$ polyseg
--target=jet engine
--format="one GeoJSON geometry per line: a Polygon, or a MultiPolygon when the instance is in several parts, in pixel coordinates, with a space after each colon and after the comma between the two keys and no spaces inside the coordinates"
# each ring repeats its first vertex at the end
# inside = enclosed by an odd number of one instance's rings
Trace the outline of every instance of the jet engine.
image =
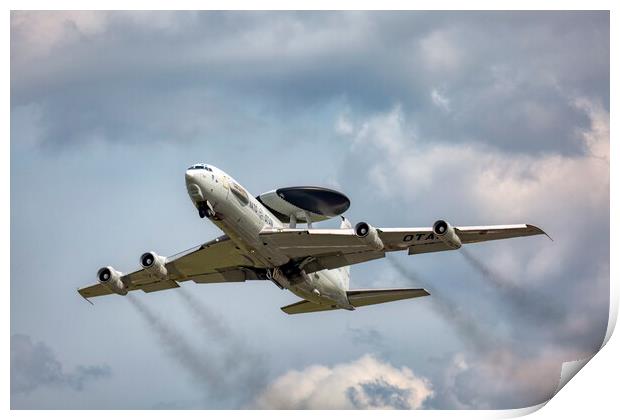
{"type": "Polygon", "coordinates": [[[362,239],[370,246],[374,249],[378,251],[383,249],[384,245],[376,229],[372,226],[365,222],[359,222],[355,227],[355,233],[358,237],[362,239]]]}
{"type": "Polygon", "coordinates": [[[432,228],[433,232],[440,240],[453,249],[459,249],[462,245],[462,243],[456,232],[454,228],[445,221],[443,220],[439,220],[434,223],[432,228]]]}
{"type": "Polygon", "coordinates": [[[126,286],[121,279],[122,273],[118,272],[113,267],[108,266],[102,268],[98,270],[97,275],[98,281],[103,285],[113,292],[120,295],[127,295],[127,290],[126,286]]]}
{"type": "Polygon", "coordinates": [[[168,276],[167,268],[165,266],[167,259],[151,251],[143,254],[140,258],[140,264],[150,276],[154,277],[161,281],[162,280],[166,280],[168,276]]]}

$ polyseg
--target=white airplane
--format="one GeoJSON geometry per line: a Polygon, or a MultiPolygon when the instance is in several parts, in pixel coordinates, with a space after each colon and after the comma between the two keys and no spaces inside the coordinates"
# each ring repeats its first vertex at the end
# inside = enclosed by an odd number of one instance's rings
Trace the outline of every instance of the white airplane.
{"type": "Polygon", "coordinates": [[[313,223],[341,215],[350,207],[350,201],[346,196],[334,190],[318,187],[294,187],[277,189],[254,197],[230,176],[212,165],[194,164],[185,173],[187,191],[201,218],[208,218],[226,234],[185,252],[167,258],[148,251],[140,257],[141,269],[124,275],[110,266],[99,269],[97,273],[98,283],[78,290],[79,294],[86,299],[98,296],[113,294],[123,295],[138,289],[148,293],[179,287],[179,282],[190,280],[199,283],[242,282],[249,280],[270,280],[281,289],[287,289],[304,300],[281,308],[287,315],[338,309],[354,310],[358,307],[430,295],[425,289],[415,288],[350,290],[349,285],[351,265],[385,257],[387,252],[407,250],[409,255],[458,249],[464,244],[500,239],[545,234],[540,228],[529,224],[486,226],[454,227],[442,220],[436,221],[432,227],[410,228],[376,228],[365,222],[360,222],[353,228],[344,216],[339,229],[325,229],[313,228],[313,223]],[[307,228],[297,228],[297,222],[307,223],[307,228]]]}

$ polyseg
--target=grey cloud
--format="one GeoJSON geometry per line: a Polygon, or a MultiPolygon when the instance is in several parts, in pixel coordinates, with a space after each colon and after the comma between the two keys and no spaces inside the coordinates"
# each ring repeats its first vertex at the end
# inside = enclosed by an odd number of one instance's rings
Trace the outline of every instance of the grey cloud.
{"type": "MultiPolygon", "coordinates": [[[[182,12],[171,14],[162,12],[164,24],[148,25],[148,20],[159,14],[137,19],[130,13],[107,13],[102,28],[54,51],[44,67],[36,65],[37,58],[20,55],[30,14],[23,15],[21,25],[12,24],[12,107],[40,103],[51,126],[44,142],[71,143],[96,135],[118,141],[140,137],[139,132],[147,133],[139,141],[155,138],[173,142],[185,137],[214,136],[221,121],[241,121],[252,120],[254,115],[290,115],[324,106],[329,102],[344,100],[359,113],[375,112],[399,101],[407,116],[416,117],[421,137],[428,140],[475,141],[510,150],[531,151],[563,150],[568,153],[579,153],[579,142],[573,128],[588,125],[582,114],[566,104],[566,98],[587,92],[608,102],[609,76],[608,35],[609,14],[564,12],[474,13],[359,12],[323,13],[182,12]],[[451,102],[450,113],[439,112],[430,98],[433,89],[440,89],[451,102]]],[[[32,23],[31,33],[39,29],[32,23]]]]}
{"type": "Polygon", "coordinates": [[[66,372],[62,364],[56,357],[51,348],[42,342],[33,342],[30,336],[19,334],[12,334],[10,348],[11,364],[11,394],[28,394],[42,387],[68,388],[81,392],[89,382],[111,376],[111,368],[106,365],[91,365],[87,366],[79,365],[71,372],[66,372]]]}
{"type": "Polygon", "coordinates": [[[350,387],[347,390],[347,395],[356,409],[362,409],[390,407],[396,409],[410,409],[414,408],[410,404],[412,389],[401,388],[382,379],[377,379],[373,381],[360,383],[358,388],[350,387]]]}
{"type": "Polygon", "coordinates": [[[356,344],[375,345],[379,345],[384,339],[383,335],[375,328],[358,328],[349,326],[347,330],[351,337],[352,341],[356,344]]]}

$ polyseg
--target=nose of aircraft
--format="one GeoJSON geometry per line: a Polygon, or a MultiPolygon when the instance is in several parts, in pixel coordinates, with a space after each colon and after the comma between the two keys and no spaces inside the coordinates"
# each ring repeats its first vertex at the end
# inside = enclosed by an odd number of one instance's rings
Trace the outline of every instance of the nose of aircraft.
{"type": "Polygon", "coordinates": [[[187,169],[185,173],[185,177],[186,183],[192,183],[195,181],[196,171],[193,169],[187,169]]]}
{"type": "Polygon", "coordinates": [[[188,193],[194,202],[200,202],[206,200],[202,190],[201,185],[199,178],[201,170],[191,168],[185,171],[185,177],[186,185],[188,193]]]}

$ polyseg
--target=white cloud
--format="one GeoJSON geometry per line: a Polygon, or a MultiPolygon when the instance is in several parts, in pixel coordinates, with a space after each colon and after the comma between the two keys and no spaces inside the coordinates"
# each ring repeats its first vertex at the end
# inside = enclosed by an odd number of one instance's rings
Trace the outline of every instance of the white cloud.
{"type": "Polygon", "coordinates": [[[426,400],[433,395],[431,384],[424,378],[416,376],[408,367],[397,368],[388,363],[380,361],[371,355],[365,355],[357,360],[332,366],[314,365],[301,370],[292,370],[279,377],[257,398],[255,403],[258,408],[267,409],[411,409],[421,408],[426,400]]]}
{"type": "Polygon", "coordinates": [[[574,101],[574,106],[583,111],[587,114],[590,120],[591,124],[589,129],[581,132],[583,138],[587,149],[591,157],[598,158],[609,163],[610,160],[609,149],[610,129],[609,124],[609,113],[604,109],[600,103],[595,103],[584,98],[579,98],[574,101]]]}
{"type": "Polygon", "coordinates": [[[369,145],[373,146],[389,154],[389,156],[399,156],[402,149],[406,148],[409,137],[403,130],[404,124],[404,117],[402,113],[402,109],[399,104],[392,111],[387,114],[380,114],[372,117],[360,125],[358,131],[353,133],[353,147],[359,149],[364,149],[369,145]]]}

